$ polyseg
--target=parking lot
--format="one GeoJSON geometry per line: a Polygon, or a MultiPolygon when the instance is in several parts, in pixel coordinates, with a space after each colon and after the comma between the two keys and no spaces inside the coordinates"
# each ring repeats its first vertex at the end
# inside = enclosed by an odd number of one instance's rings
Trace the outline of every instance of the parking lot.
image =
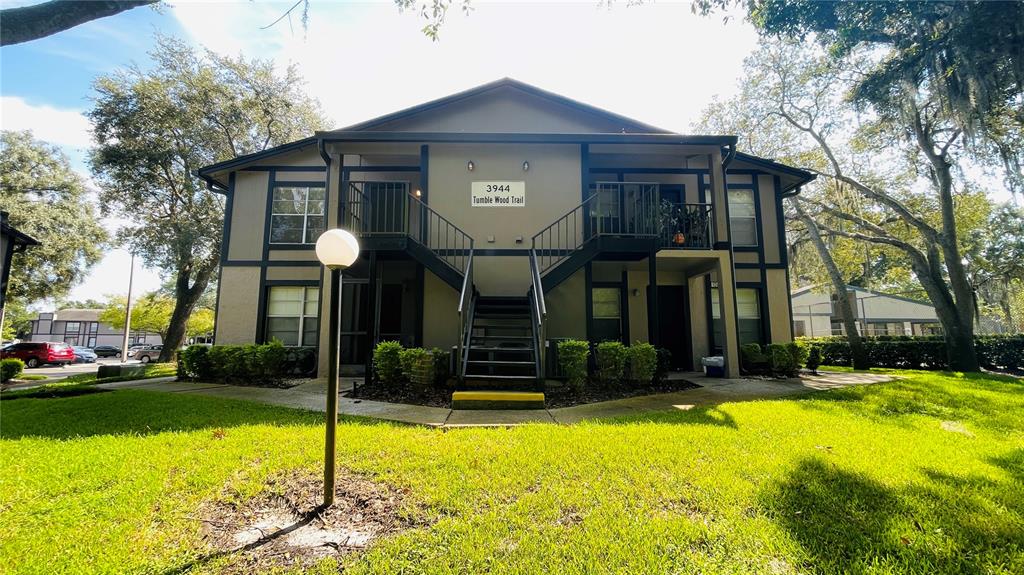
{"type": "MultiPolygon", "coordinates": [[[[65,367],[50,365],[34,368],[26,368],[24,373],[44,375],[50,377],[61,377],[83,373],[95,373],[98,369],[98,365],[109,364],[116,364],[120,363],[120,358],[100,358],[94,363],[82,363],[70,364],[65,367]]],[[[140,363],[137,361],[129,359],[125,363],[140,363]]]]}

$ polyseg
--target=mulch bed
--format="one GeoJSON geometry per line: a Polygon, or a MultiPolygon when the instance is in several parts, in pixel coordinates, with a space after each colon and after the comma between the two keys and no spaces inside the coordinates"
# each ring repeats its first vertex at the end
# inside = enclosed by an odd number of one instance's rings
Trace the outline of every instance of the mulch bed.
{"type": "Polygon", "coordinates": [[[546,407],[551,409],[641,396],[682,391],[699,388],[699,385],[680,379],[662,381],[658,384],[642,387],[602,387],[590,383],[580,394],[574,393],[567,388],[550,388],[546,391],[545,398],[546,407]]]}
{"type": "Polygon", "coordinates": [[[356,390],[355,397],[351,392],[347,392],[342,396],[350,398],[406,404],[446,408],[451,406],[451,396],[453,389],[446,387],[432,387],[422,390],[415,390],[407,386],[388,386],[376,382],[367,386],[359,385],[356,390]]]}
{"type": "Polygon", "coordinates": [[[326,509],[321,508],[323,477],[304,471],[300,471],[276,477],[269,481],[264,495],[240,503],[222,502],[208,504],[202,511],[203,536],[215,551],[199,561],[204,562],[231,555],[230,567],[224,573],[250,573],[281,569],[310,568],[326,558],[334,558],[340,562],[345,556],[362,552],[376,540],[415,526],[413,522],[399,513],[406,492],[359,476],[339,473],[334,506],[326,509]]]}
{"type": "MultiPolygon", "coordinates": [[[[578,394],[563,386],[548,387],[545,391],[546,408],[557,408],[655,394],[676,392],[701,387],[681,379],[665,380],[660,384],[643,387],[605,387],[589,384],[585,390],[578,394]]],[[[359,386],[354,398],[386,402],[446,408],[450,407],[453,388],[445,387],[433,387],[422,391],[403,386],[386,386],[379,383],[374,383],[367,386],[359,386]]],[[[350,391],[343,397],[353,397],[350,391]]]]}

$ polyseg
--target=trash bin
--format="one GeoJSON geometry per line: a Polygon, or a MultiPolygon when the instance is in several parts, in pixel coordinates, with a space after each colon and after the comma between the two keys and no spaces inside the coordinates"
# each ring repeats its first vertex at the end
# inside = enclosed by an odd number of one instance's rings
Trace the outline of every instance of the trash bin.
{"type": "Polygon", "coordinates": [[[711,356],[709,357],[703,357],[701,360],[706,376],[711,377],[724,377],[724,356],[711,356]]]}

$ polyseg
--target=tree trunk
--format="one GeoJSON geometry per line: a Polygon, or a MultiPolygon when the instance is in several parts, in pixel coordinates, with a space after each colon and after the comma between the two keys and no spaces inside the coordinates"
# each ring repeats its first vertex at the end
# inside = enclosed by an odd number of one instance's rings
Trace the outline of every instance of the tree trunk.
{"type": "Polygon", "coordinates": [[[0,10],[0,45],[5,46],[34,40],[60,32],[92,20],[109,16],[143,5],[154,4],[159,0],[127,0],[115,1],[50,0],[52,1],[21,7],[0,10]]]}
{"type": "Polygon", "coordinates": [[[187,323],[196,305],[209,283],[212,273],[212,269],[203,269],[198,272],[193,283],[189,286],[190,275],[187,269],[178,272],[175,284],[175,306],[171,316],[167,332],[159,358],[160,363],[173,361],[177,350],[184,344],[187,334],[187,323]]]}
{"type": "Polygon", "coordinates": [[[794,197],[792,201],[798,215],[808,230],[808,234],[820,257],[829,275],[833,289],[837,296],[837,302],[840,308],[840,313],[850,347],[852,364],[854,369],[864,370],[869,368],[870,364],[865,347],[859,333],[846,286],[846,282],[822,239],[820,231],[816,223],[803,209],[798,198],[794,197]]]}

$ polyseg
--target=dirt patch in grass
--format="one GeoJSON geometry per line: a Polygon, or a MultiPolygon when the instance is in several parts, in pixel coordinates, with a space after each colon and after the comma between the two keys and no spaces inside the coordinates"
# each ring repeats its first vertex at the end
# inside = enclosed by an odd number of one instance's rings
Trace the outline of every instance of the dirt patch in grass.
{"type": "Polygon", "coordinates": [[[283,568],[309,568],[330,557],[340,561],[346,556],[363,551],[376,540],[412,527],[414,523],[399,513],[406,493],[392,487],[357,476],[343,473],[338,476],[334,506],[322,508],[322,478],[304,471],[276,477],[269,482],[265,494],[240,503],[220,502],[207,505],[202,512],[204,536],[215,550],[214,556],[233,556],[226,573],[251,573],[283,568]]]}
{"type": "Polygon", "coordinates": [[[446,408],[450,407],[452,390],[448,387],[431,387],[421,390],[402,385],[390,386],[375,382],[367,386],[359,385],[354,395],[350,392],[345,393],[344,397],[394,403],[417,405],[446,408]]]}

